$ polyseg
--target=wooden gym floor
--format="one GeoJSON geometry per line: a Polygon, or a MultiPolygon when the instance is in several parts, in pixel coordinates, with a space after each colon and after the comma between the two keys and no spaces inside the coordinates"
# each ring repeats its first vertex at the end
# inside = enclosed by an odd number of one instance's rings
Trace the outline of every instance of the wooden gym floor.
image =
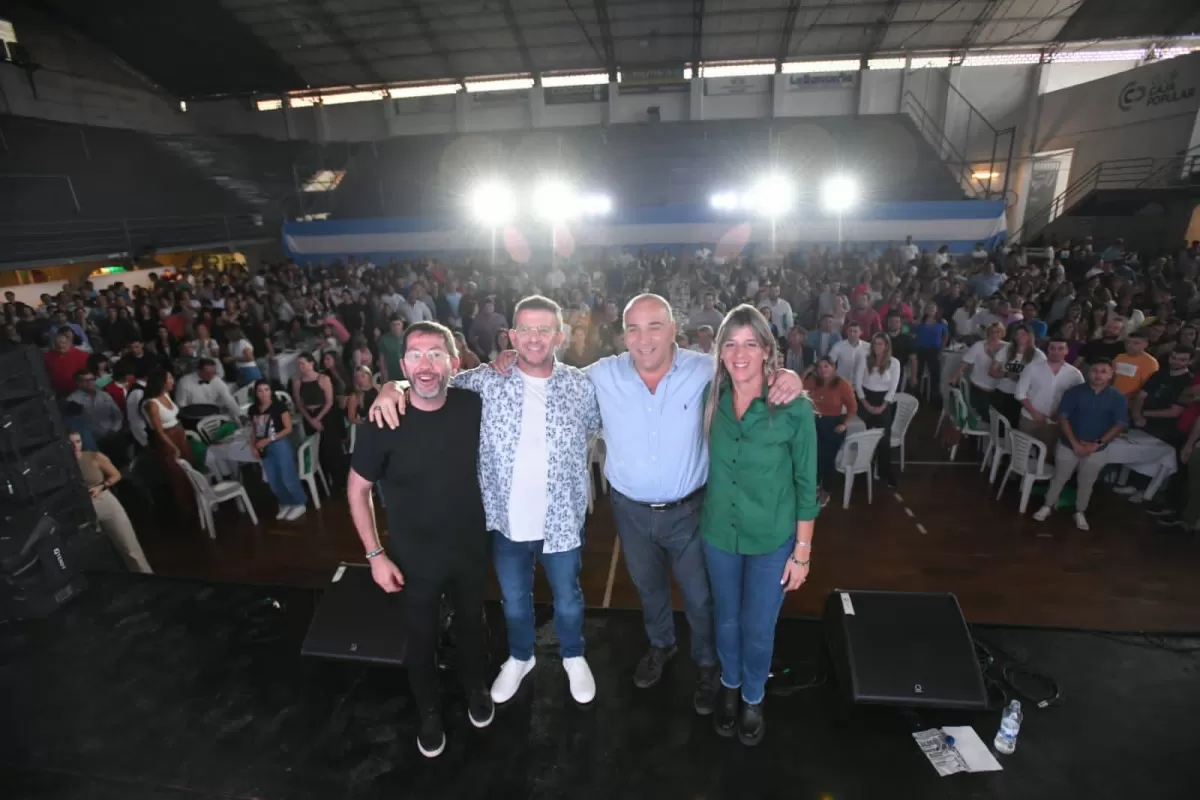
{"type": "MultiPolygon", "coordinates": [[[[955,592],[970,622],[1094,629],[1200,632],[1200,538],[1156,529],[1152,518],[1113,493],[1098,487],[1089,514],[1091,532],[1077,532],[1065,510],[1040,525],[1027,515],[1018,514],[1018,490],[1012,482],[1000,501],[978,468],[980,452],[964,443],[954,464],[931,436],[937,417],[922,410],[909,431],[909,464],[895,493],[877,482],[873,503],[867,504],[865,485],[859,477],[848,511],[840,508],[840,492],[819,518],[814,539],[813,569],[807,586],[786,598],[784,615],[819,616],[825,596],[835,588],[955,592]]],[[[165,522],[169,509],[125,500],[150,562],[160,574],[234,582],[321,587],[328,582],[339,561],[361,562],[362,550],[353,529],[345,500],[338,492],[296,522],[274,522],[275,501],[256,478],[246,480],[262,523],[256,529],[230,502],[217,511],[218,538],[211,542],[193,519],[165,522]]],[[[586,603],[591,607],[640,608],[640,603],[623,561],[606,495],[601,495],[587,524],[581,581],[586,603]]],[[[539,571],[535,592],[540,601],[550,597],[539,571]]],[[[490,595],[499,597],[493,578],[490,595]]]]}

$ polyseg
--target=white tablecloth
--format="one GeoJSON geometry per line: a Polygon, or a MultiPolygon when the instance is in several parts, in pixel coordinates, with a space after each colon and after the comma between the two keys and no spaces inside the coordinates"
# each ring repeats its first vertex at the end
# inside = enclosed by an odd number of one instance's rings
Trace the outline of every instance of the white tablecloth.
{"type": "Polygon", "coordinates": [[[282,352],[271,359],[269,374],[271,379],[279,381],[285,388],[290,387],[292,379],[299,376],[298,359],[301,352],[282,352]]]}
{"type": "Polygon", "coordinates": [[[206,466],[209,472],[224,479],[237,477],[240,463],[253,463],[257,461],[251,445],[248,431],[243,429],[219,443],[209,446],[206,455],[206,466]]]}
{"type": "Polygon", "coordinates": [[[1140,474],[1150,477],[1151,481],[1144,494],[1147,499],[1152,498],[1164,482],[1178,470],[1176,450],[1171,446],[1142,430],[1131,429],[1112,441],[1108,447],[1108,461],[1112,464],[1119,464],[1140,474]]]}

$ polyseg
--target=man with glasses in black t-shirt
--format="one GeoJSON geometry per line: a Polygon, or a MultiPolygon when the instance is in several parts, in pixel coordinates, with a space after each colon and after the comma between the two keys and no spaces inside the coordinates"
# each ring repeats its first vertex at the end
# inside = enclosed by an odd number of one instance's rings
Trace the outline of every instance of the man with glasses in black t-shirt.
{"type": "Polygon", "coordinates": [[[404,592],[405,623],[408,627],[408,675],[420,717],[417,748],[430,759],[444,752],[445,736],[441,717],[436,652],[440,626],[440,599],[446,592],[453,602],[460,678],[468,696],[469,720],[478,729],[491,724],[495,710],[486,683],[486,646],[483,619],[483,592],[491,550],[477,473],[482,406],[479,394],[448,386],[460,363],[451,331],[438,323],[418,322],[405,331],[402,365],[412,389],[403,423],[394,429],[367,429],[357,440],[348,482],[348,497],[354,525],[365,547],[375,582],[386,592],[404,592]],[[379,481],[387,504],[389,540],[385,549],[376,533],[371,506],[371,488],[379,481]]]}

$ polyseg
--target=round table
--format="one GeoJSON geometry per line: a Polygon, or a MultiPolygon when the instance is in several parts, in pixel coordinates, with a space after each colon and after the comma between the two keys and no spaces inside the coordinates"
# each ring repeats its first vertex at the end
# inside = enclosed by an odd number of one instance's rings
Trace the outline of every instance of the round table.
{"type": "Polygon", "coordinates": [[[209,446],[206,453],[206,461],[205,465],[212,474],[219,476],[223,479],[230,478],[236,478],[241,464],[246,463],[254,463],[258,461],[252,448],[248,430],[242,429],[218,443],[209,446]]]}
{"type": "Polygon", "coordinates": [[[214,404],[208,404],[200,403],[180,407],[178,415],[179,422],[186,430],[196,430],[199,422],[203,419],[210,416],[219,415],[223,413],[220,407],[214,404]]]}

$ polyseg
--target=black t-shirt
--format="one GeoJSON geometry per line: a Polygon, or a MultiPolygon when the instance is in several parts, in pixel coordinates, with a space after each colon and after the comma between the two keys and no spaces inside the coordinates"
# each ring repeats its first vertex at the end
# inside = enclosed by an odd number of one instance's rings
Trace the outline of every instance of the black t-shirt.
{"type": "Polygon", "coordinates": [[[426,412],[409,405],[396,430],[363,425],[359,430],[351,465],[353,470],[371,483],[382,482],[387,508],[389,547],[405,555],[416,551],[468,555],[474,548],[486,553],[487,530],[477,470],[482,409],[481,396],[465,389],[449,388],[445,404],[438,411],[426,412]]]}
{"type": "Polygon", "coordinates": [[[1155,411],[1166,410],[1177,404],[1183,391],[1190,387],[1194,378],[1190,371],[1179,375],[1171,375],[1169,370],[1161,369],[1148,379],[1143,388],[1147,395],[1143,405],[1143,411],[1155,411]]]}
{"type": "Polygon", "coordinates": [[[1101,338],[1088,341],[1080,350],[1080,355],[1086,364],[1090,364],[1099,358],[1113,359],[1125,352],[1126,348],[1124,342],[1119,340],[1109,342],[1101,338]]]}
{"type": "Polygon", "coordinates": [[[909,368],[909,358],[915,351],[915,339],[909,334],[901,333],[894,336],[888,335],[891,339],[892,354],[899,362],[903,370],[909,368]]]}

